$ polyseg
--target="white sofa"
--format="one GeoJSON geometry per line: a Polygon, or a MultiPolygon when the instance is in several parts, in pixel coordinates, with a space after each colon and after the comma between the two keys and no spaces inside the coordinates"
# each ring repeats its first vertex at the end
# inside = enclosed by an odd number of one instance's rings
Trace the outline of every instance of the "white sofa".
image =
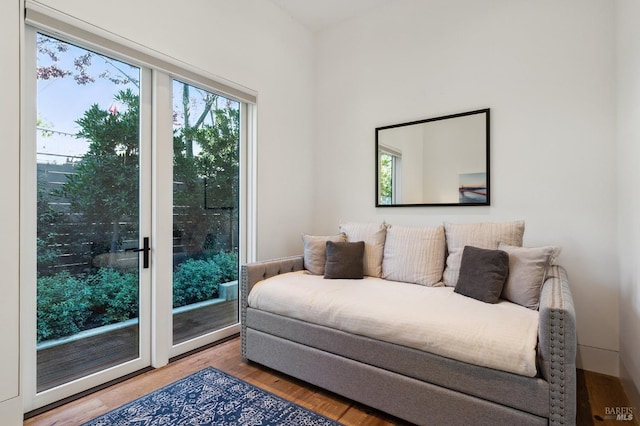
{"type": "Polygon", "coordinates": [[[456,224],[428,227],[408,227],[379,224],[346,223],[340,226],[341,233],[329,237],[304,235],[304,255],[244,265],[241,276],[242,358],[257,362],[417,424],[519,424],[574,424],[576,408],[575,381],[575,313],[565,270],[554,263],[559,251],[554,247],[522,248],[524,222],[456,224]]]}

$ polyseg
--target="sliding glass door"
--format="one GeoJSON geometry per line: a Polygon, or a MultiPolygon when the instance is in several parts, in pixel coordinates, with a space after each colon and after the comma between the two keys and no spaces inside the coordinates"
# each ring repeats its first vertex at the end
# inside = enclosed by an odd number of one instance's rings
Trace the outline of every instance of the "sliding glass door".
{"type": "Polygon", "coordinates": [[[157,69],[125,56],[106,54],[94,43],[84,44],[82,39],[61,37],[27,25],[24,93],[21,189],[21,275],[23,323],[23,379],[25,408],[29,411],[149,367],[164,366],[170,358],[239,332],[238,265],[247,258],[243,251],[249,238],[240,231],[249,221],[241,199],[247,200],[247,183],[240,175],[247,161],[248,104],[217,92],[194,73],[160,61],[157,69]]]}
{"type": "Polygon", "coordinates": [[[150,354],[149,319],[141,317],[149,305],[150,285],[149,260],[150,252],[149,227],[150,199],[148,193],[150,170],[144,158],[149,157],[148,133],[141,129],[141,92],[148,87],[147,76],[140,68],[38,32],[36,36],[37,58],[36,70],[37,82],[36,165],[37,281],[37,358],[36,391],[41,393],[108,370],[111,378],[117,370],[124,374],[149,365],[150,354]]]}
{"type": "Polygon", "coordinates": [[[173,345],[179,344],[238,322],[239,196],[240,103],[177,80],[172,80],[174,130],[173,135],[173,310],[173,345]]]}

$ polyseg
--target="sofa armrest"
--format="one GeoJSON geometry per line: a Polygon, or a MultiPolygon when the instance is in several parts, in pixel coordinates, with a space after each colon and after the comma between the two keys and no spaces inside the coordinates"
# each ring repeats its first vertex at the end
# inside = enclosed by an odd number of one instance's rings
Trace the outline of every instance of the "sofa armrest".
{"type": "Polygon", "coordinates": [[[562,267],[555,265],[549,268],[541,293],[539,312],[538,358],[541,375],[549,382],[550,394],[550,402],[549,425],[575,425],[576,407],[576,331],[575,310],[566,272],[562,267]]]}
{"type": "Polygon", "coordinates": [[[241,330],[241,354],[243,359],[246,359],[246,313],[248,305],[248,295],[254,285],[263,280],[280,274],[302,270],[304,269],[303,260],[302,255],[288,257],[242,265],[241,270],[240,292],[241,300],[240,312],[241,330]]]}

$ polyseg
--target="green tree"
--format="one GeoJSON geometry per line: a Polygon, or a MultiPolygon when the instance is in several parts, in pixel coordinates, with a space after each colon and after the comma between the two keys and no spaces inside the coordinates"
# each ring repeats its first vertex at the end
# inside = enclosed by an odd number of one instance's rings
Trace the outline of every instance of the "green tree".
{"type": "MultiPolygon", "coordinates": [[[[190,255],[200,253],[211,245],[211,230],[217,228],[237,228],[238,186],[238,172],[239,110],[238,105],[219,96],[180,82],[179,87],[182,102],[174,116],[181,116],[182,124],[174,133],[174,178],[180,183],[174,190],[174,203],[183,210],[177,216],[176,230],[190,255]],[[213,206],[218,212],[205,211],[213,206]],[[198,153],[193,152],[195,145],[199,145],[198,153]]],[[[122,231],[115,225],[123,218],[135,219],[136,197],[129,197],[137,192],[134,164],[137,168],[137,146],[131,151],[137,141],[138,100],[129,89],[117,95],[128,107],[124,114],[118,113],[112,114],[93,105],[78,122],[83,129],[77,134],[91,142],[90,152],[77,168],[75,175],[64,189],[64,195],[72,198],[73,209],[99,225],[96,231],[103,236],[95,239],[93,253],[102,250],[112,251],[118,248],[122,231]],[[108,172],[107,176],[100,177],[97,172],[108,172]],[[112,236],[108,241],[104,240],[110,231],[112,236]],[[110,223],[111,229],[104,227],[110,223]]],[[[139,87],[139,81],[127,72],[121,63],[89,51],[79,53],[66,43],[52,37],[38,34],[37,41],[39,57],[37,73],[38,79],[45,80],[71,78],[79,85],[92,84],[98,79],[106,79],[117,85],[132,85],[139,87]],[[95,72],[92,63],[97,60],[104,62],[104,70],[95,72]],[[62,59],[73,54],[73,67],[64,67],[72,61],[62,59]]],[[[43,135],[47,128],[42,126],[43,135]]]]}
{"type": "Polygon", "coordinates": [[[121,245],[123,232],[127,232],[138,220],[139,96],[129,89],[118,92],[114,99],[126,105],[125,110],[111,112],[102,109],[96,104],[92,105],[77,122],[81,129],[77,134],[77,138],[84,138],[90,141],[88,152],[76,166],[74,174],[70,174],[58,194],[71,203],[70,209],[82,227],[82,232],[77,232],[83,241],[78,241],[79,245],[87,240],[87,234],[92,236],[93,247],[90,256],[104,252],[115,252],[121,245]]]}
{"type": "MultiPolygon", "coordinates": [[[[69,175],[66,182],[56,194],[70,203],[70,220],[75,220],[82,229],[75,244],[85,244],[88,234],[92,236],[92,250],[86,254],[91,257],[104,252],[114,253],[121,248],[123,239],[138,220],[139,96],[128,89],[119,92],[114,99],[126,107],[121,111],[112,112],[100,108],[97,104],[92,105],[77,122],[80,127],[77,137],[87,139],[90,143],[88,152],[75,167],[74,173],[69,175]]],[[[174,178],[182,184],[174,192],[174,203],[183,209],[182,214],[177,216],[176,225],[189,254],[203,253],[208,247],[211,229],[238,226],[235,222],[230,224],[228,218],[237,216],[239,178],[238,150],[239,146],[239,110],[228,102],[219,107],[215,96],[205,102],[204,111],[194,123],[181,126],[174,133],[174,178]],[[204,207],[212,207],[231,213],[224,215],[215,210],[209,211],[204,207]],[[194,154],[194,143],[199,147],[198,155],[194,154]],[[205,196],[208,200],[204,206],[205,196]]]]}
{"type": "Polygon", "coordinates": [[[201,98],[201,110],[197,118],[191,124],[193,98],[190,86],[182,83],[182,113],[183,123],[174,132],[174,179],[181,184],[174,186],[174,203],[181,210],[175,217],[175,231],[181,239],[186,251],[189,255],[196,255],[208,249],[233,249],[233,245],[224,247],[216,246],[210,235],[220,235],[224,229],[236,229],[238,208],[239,166],[239,111],[237,104],[227,101],[220,105],[222,98],[207,92],[197,91],[201,98]],[[197,156],[193,149],[196,145],[199,149],[197,156]]]}
{"type": "Polygon", "coordinates": [[[380,163],[379,178],[379,194],[380,200],[378,201],[382,204],[390,204],[392,200],[392,183],[393,163],[393,159],[391,155],[383,153],[379,158],[380,163]]]}

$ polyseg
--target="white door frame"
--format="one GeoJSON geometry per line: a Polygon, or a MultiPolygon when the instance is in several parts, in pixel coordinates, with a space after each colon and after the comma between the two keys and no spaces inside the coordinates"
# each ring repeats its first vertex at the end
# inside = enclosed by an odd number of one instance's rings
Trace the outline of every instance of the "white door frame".
{"type": "Polygon", "coordinates": [[[160,367],[167,364],[170,358],[239,332],[239,323],[174,346],[172,328],[172,244],[173,131],[170,121],[159,118],[171,116],[172,78],[192,83],[241,102],[240,181],[240,264],[256,260],[257,208],[257,93],[216,76],[208,75],[201,70],[124,39],[37,3],[27,1],[27,25],[22,26],[21,42],[22,70],[21,95],[21,164],[20,179],[21,201],[20,247],[21,329],[21,392],[24,397],[25,412],[41,407],[105,382],[149,366],[160,367]],[[148,90],[141,89],[141,116],[154,127],[141,128],[141,170],[148,170],[141,185],[141,222],[140,237],[151,236],[151,268],[142,271],[144,302],[140,309],[140,331],[145,337],[140,348],[144,353],[140,359],[126,364],[123,368],[113,368],[88,377],[39,394],[36,391],[36,274],[37,267],[36,248],[36,133],[36,77],[35,35],[38,30],[32,24],[57,37],[122,60],[144,70],[142,79],[148,90]],[[86,40],[76,35],[75,29],[90,40],[86,40]]]}
{"type": "MultiPolygon", "coordinates": [[[[23,51],[21,137],[21,197],[20,208],[21,212],[20,233],[21,254],[20,261],[21,313],[21,363],[23,399],[26,412],[38,408],[142,369],[150,365],[151,361],[151,280],[153,264],[147,269],[140,267],[139,272],[140,293],[139,320],[139,357],[135,359],[39,393],[37,391],[37,272],[36,244],[37,226],[37,202],[36,141],[37,96],[36,89],[36,33],[40,31],[28,25],[25,29],[25,40],[23,51]]],[[[152,194],[151,171],[152,158],[151,127],[151,71],[141,66],[140,91],[140,109],[141,123],[148,123],[140,126],[140,207],[139,230],[140,239],[151,236],[151,198],[152,194]]],[[[152,238],[152,253],[154,243],[152,238]]]]}

